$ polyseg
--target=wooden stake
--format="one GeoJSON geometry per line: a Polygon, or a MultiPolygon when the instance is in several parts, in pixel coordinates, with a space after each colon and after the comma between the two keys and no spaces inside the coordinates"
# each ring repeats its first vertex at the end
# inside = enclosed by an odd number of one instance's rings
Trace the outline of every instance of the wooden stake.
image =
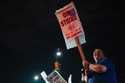
{"type": "Polygon", "coordinates": [[[86,60],[86,58],[83,51],[78,37],[74,39],[76,40],[75,41],[77,45],[80,55],[82,61],[86,60]]]}
{"type": "MultiPolygon", "coordinates": [[[[77,45],[80,55],[80,57],[83,63],[84,60],[86,60],[86,58],[81,46],[80,42],[78,37],[74,39],[76,40],[75,41],[77,45]]],[[[87,74],[86,70],[84,71],[85,75],[84,77],[86,78],[83,78],[85,82],[86,83],[87,83],[87,74]]]]}

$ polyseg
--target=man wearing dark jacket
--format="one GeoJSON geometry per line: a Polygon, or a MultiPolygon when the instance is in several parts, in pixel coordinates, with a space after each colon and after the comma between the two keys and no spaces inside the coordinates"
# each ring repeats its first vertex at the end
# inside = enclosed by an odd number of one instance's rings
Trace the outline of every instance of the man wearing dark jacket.
{"type": "Polygon", "coordinates": [[[87,60],[83,62],[83,65],[89,67],[89,71],[93,72],[92,73],[92,77],[91,77],[93,81],[93,83],[117,83],[116,75],[115,68],[112,62],[106,57],[104,55],[103,51],[100,49],[95,49],[93,53],[93,57],[95,62],[94,64],[89,63],[87,60]]]}

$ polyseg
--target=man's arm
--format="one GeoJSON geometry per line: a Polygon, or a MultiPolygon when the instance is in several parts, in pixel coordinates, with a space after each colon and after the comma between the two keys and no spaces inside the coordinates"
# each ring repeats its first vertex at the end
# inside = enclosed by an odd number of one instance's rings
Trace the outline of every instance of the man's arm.
{"type": "Polygon", "coordinates": [[[89,69],[97,73],[102,73],[107,71],[107,67],[103,65],[99,64],[90,64],[89,67],[89,69]]]}

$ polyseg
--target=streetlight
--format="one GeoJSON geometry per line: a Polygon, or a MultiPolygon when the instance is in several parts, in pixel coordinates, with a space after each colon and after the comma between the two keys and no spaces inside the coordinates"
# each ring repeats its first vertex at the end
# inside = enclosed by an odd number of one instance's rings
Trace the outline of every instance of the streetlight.
{"type": "Polygon", "coordinates": [[[59,58],[62,54],[59,50],[56,54],[59,58]]]}
{"type": "Polygon", "coordinates": [[[47,79],[47,75],[45,71],[40,72],[42,73],[36,75],[33,77],[34,81],[40,82],[43,83],[49,83],[47,79]]]}
{"type": "Polygon", "coordinates": [[[37,75],[35,75],[34,78],[34,80],[37,80],[35,81],[39,80],[39,76],[37,75]]]}
{"type": "Polygon", "coordinates": [[[63,56],[62,55],[62,50],[61,52],[60,48],[58,48],[56,54],[56,58],[59,57],[63,56]]]}

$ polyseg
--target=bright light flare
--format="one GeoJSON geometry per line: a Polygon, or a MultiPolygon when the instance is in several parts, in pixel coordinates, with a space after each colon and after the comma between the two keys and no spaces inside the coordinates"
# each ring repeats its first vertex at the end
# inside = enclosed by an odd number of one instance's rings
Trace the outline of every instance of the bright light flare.
{"type": "Polygon", "coordinates": [[[38,80],[39,78],[39,76],[37,74],[35,77],[34,75],[34,80],[38,80]]]}
{"type": "Polygon", "coordinates": [[[63,54],[61,52],[57,52],[56,54],[57,56],[61,56],[63,54]]]}

